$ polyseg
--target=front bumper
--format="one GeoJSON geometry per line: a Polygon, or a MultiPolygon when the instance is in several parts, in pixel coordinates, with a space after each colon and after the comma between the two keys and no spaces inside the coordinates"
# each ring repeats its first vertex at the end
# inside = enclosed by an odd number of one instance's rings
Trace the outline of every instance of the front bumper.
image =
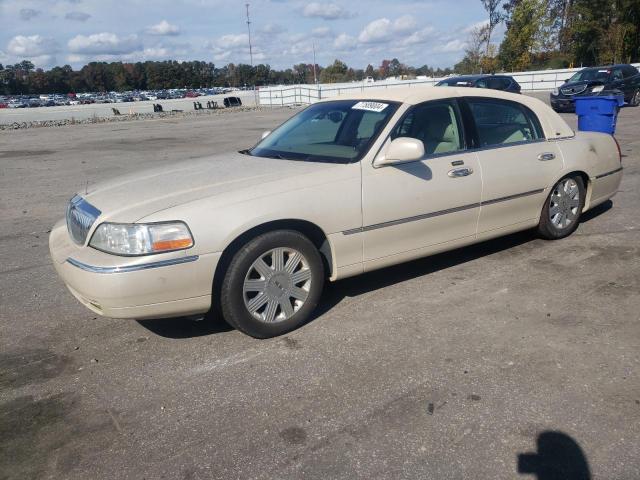
{"type": "Polygon", "coordinates": [[[89,247],[76,245],[69,236],[64,221],[60,221],[52,229],[49,240],[50,251],[56,271],[73,295],[86,307],[98,314],[115,318],[134,318],[138,319],[171,317],[204,313],[210,309],[213,277],[221,253],[197,255],[184,251],[138,257],[123,257],[104,253],[89,247]]]}
{"type": "Polygon", "coordinates": [[[561,97],[557,97],[551,96],[550,101],[551,107],[555,110],[571,111],[575,110],[575,103],[573,98],[561,97]]]}

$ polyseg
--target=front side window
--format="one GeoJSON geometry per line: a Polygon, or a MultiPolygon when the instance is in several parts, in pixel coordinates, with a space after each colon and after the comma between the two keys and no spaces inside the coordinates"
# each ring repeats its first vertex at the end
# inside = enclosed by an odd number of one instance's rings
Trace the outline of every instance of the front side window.
{"type": "Polygon", "coordinates": [[[428,102],[414,107],[405,115],[392,132],[391,138],[404,137],[414,138],[422,141],[427,155],[445,154],[458,151],[464,148],[461,134],[462,130],[457,113],[453,103],[448,101],[438,101],[434,102],[428,102]]]}
{"type": "Polygon", "coordinates": [[[466,100],[475,123],[480,147],[492,146],[538,140],[544,137],[539,121],[533,112],[519,103],[501,100],[468,98],[466,100]]]}
{"type": "Polygon", "coordinates": [[[398,107],[396,102],[368,100],[342,100],[314,104],[297,114],[275,130],[252,149],[244,152],[254,156],[309,161],[347,163],[359,160],[367,151],[398,107]]]}
{"type": "Polygon", "coordinates": [[[612,73],[612,77],[614,81],[618,81],[623,80],[623,73],[621,69],[614,69],[612,73]]]}

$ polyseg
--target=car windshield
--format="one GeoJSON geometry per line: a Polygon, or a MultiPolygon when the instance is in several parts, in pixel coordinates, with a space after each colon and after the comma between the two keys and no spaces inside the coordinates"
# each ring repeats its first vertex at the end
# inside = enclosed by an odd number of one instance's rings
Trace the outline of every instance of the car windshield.
{"type": "Polygon", "coordinates": [[[320,103],[312,105],[296,115],[275,130],[250,150],[243,152],[254,156],[272,158],[325,162],[347,163],[359,160],[366,152],[398,107],[396,102],[369,100],[341,100],[320,103]]]}
{"type": "Polygon", "coordinates": [[[590,81],[598,80],[599,81],[606,81],[610,74],[610,70],[606,69],[585,69],[579,72],[578,72],[572,76],[569,80],[569,82],[590,81]]]}
{"type": "Polygon", "coordinates": [[[474,85],[473,84],[473,79],[457,78],[453,78],[449,79],[443,80],[439,82],[434,86],[462,86],[466,87],[474,85]]]}

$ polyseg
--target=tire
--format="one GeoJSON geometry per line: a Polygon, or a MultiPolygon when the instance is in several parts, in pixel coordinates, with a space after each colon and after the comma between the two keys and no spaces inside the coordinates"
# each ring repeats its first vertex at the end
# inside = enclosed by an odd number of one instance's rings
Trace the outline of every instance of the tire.
{"type": "Polygon", "coordinates": [[[630,100],[629,105],[633,107],[636,107],[640,105],[640,89],[637,89],[634,93],[630,100]]]}
{"type": "Polygon", "coordinates": [[[220,291],[220,305],[224,319],[233,327],[255,338],[269,338],[283,334],[297,328],[307,322],[318,304],[325,280],[324,267],[320,254],[313,243],[301,233],[291,230],[278,230],[260,235],[246,243],[233,257],[225,274],[220,291]]]}
{"type": "Polygon", "coordinates": [[[580,218],[585,202],[585,188],[583,180],[580,175],[570,175],[563,178],[556,183],[551,190],[542,210],[539,223],[537,230],[541,237],[550,240],[560,239],[566,237],[575,231],[578,226],[580,218]]]}

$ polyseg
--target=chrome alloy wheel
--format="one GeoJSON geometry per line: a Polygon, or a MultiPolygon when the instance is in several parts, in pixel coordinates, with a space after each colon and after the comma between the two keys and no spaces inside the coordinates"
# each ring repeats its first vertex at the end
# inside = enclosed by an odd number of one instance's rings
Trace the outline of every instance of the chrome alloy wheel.
{"type": "Polygon", "coordinates": [[[562,229],[566,228],[574,222],[579,215],[580,199],[580,190],[576,182],[573,178],[567,178],[557,183],[550,196],[549,217],[553,225],[557,228],[562,229]]]}
{"type": "Polygon", "coordinates": [[[283,321],[288,319],[303,306],[308,296],[311,285],[311,271],[307,260],[299,251],[289,248],[275,248],[265,253],[253,262],[248,271],[243,284],[243,297],[245,306],[251,315],[260,321],[271,323],[283,321]]]}

